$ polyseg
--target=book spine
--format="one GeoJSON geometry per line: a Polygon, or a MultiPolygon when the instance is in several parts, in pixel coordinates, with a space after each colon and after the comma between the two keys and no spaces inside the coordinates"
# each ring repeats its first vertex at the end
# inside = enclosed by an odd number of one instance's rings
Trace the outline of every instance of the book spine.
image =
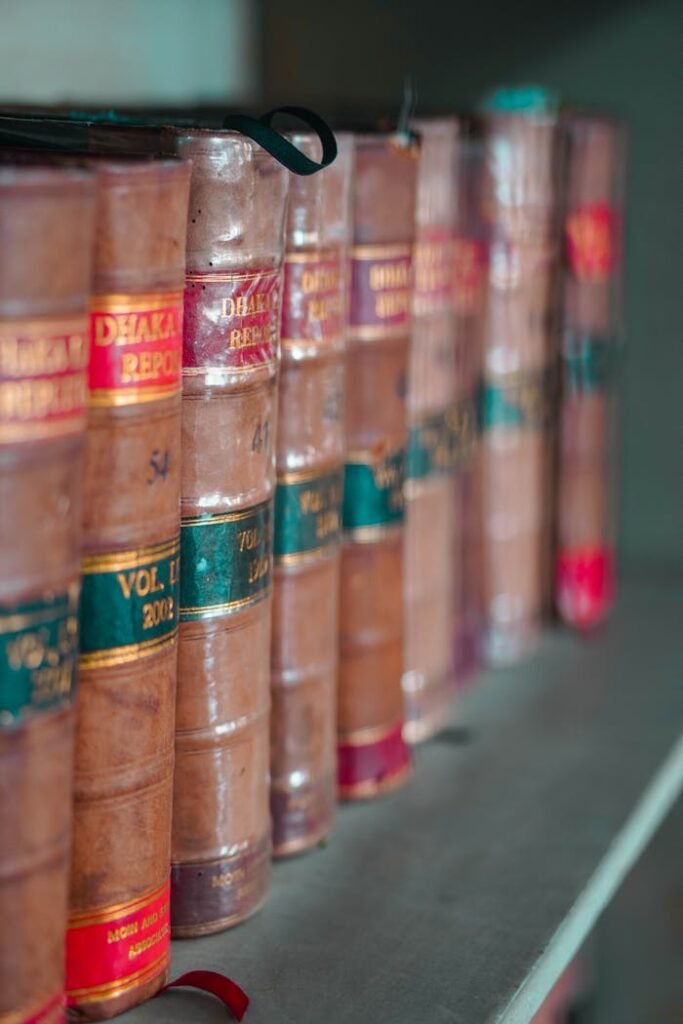
{"type": "Polygon", "coordinates": [[[617,361],[621,329],[620,292],[623,145],[617,125],[604,118],[568,117],[563,129],[567,142],[568,175],[564,230],[564,299],[562,341],[562,391],[558,477],[557,546],[555,569],[555,604],[563,621],[578,628],[588,628],[602,622],[609,612],[615,596],[617,361]]]}
{"type": "Polygon", "coordinates": [[[429,738],[444,724],[454,686],[452,633],[455,613],[455,480],[456,432],[460,424],[460,410],[456,403],[458,372],[456,365],[453,278],[457,121],[433,119],[416,122],[422,141],[418,179],[413,324],[413,341],[410,352],[407,399],[409,423],[405,494],[405,661],[403,683],[405,702],[405,737],[412,743],[429,738]]]}
{"type": "Polygon", "coordinates": [[[20,1024],[57,1024],[64,1020],[64,962],[72,797],[73,699],[78,647],[83,442],[86,419],[88,340],[87,309],[94,216],[94,187],[87,175],[55,171],[6,170],[0,174],[0,245],[3,251],[0,291],[0,631],[0,900],[3,917],[0,932],[0,1020],[20,1024]]]}
{"type": "MultiPolygon", "coordinates": [[[[318,175],[293,182],[290,190],[288,244],[285,260],[277,442],[277,487],[275,501],[273,634],[272,638],[271,801],[274,854],[280,856],[302,851],[316,844],[330,832],[336,807],[336,724],[339,578],[341,549],[341,514],[344,458],[344,389],[350,189],[353,152],[351,137],[339,135],[336,163],[318,175]]],[[[294,140],[302,147],[308,138],[294,140]]]]}
{"type": "Polygon", "coordinates": [[[350,304],[347,367],[346,433],[347,441],[342,522],[344,530],[341,578],[339,695],[338,704],[338,787],[341,798],[354,799],[374,796],[400,784],[408,775],[410,760],[402,735],[404,713],[402,689],[404,650],[403,611],[403,538],[405,461],[408,438],[405,397],[411,332],[412,278],[417,150],[392,144],[386,136],[359,136],[356,145],[356,173],[354,187],[354,243],[351,254],[350,304]]]}
{"type": "Polygon", "coordinates": [[[478,411],[488,258],[488,242],[483,213],[482,191],[483,171],[483,143],[480,126],[476,120],[463,121],[458,152],[456,234],[454,249],[453,295],[455,311],[455,353],[456,402],[453,412],[455,426],[454,457],[456,468],[455,493],[455,602],[454,667],[457,688],[462,689],[474,679],[481,655],[481,462],[478,411]]]}
{"type": "Polygon", "coordinates": [[[485,653],[491,663],[514,662],[535,647],[548,597],[550,572],[552,420],[556,366],[557,288],[559,252],[557,223],[556,122],[549,117],[538,120],[526,115],[497,115],[489,120],[487,131],[488,212],[491,232],[486,325],[480,410],[482,434],[483,595],[485,622],[485,653]],[[496,158],[504,147],[509,157],[504,161],[496,158]]]}
{"type": "Polygon", "coordinates": [[[173,934],[184,938],[225,929],[257,911],[266,897],[270,879],[269,752],[270,659],[275,431],[287,175],[283,168],[249,142],[232,136],[188,134],[176,141],[180,152],[192,156],[193,176],[190,202],[183,367],[183,439],[179,674],[176,731],[176,765],[172,838],[171,917],[173,934]],[[226,182],[225,167],[235,172],[226,182]],[[239,249],[230,239],[241,238],[239,249]]]}
{"type": "Polygon", "coordinates": [[[170,956],[169,878],[180,558],[180,381],[183,310],[183,263],[190,168],[179,164],[138,163],[123,171],[101,162],[99,166],[94,291],[90,314],[91,349],[85,471],[83,587],[81,603],[80,691],[76,725],[74,831],[67,945],[67,1003],[71,1019],[108,1019],[153,995],[166,980],[170,956]],[[136,267],[141,250],[147,257],[136,267]]]}

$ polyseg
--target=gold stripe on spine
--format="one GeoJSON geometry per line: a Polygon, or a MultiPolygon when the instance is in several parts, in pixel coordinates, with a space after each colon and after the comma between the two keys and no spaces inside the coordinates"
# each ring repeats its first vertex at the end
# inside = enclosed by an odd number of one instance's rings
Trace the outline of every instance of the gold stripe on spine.
{"type": "Polygon", "coordinates": [[[301,552],[278,555],[274,557],[274,564],[275,568],[282,567],[288,567],[321,561],[325,558],[335,556],[338,554],[340,547],[340,542],[331,542],[327,544],[301,552]]]}
{"type": "Polygon", "coordinates": [[[343,541],[346,542],[362,544],[371,543],[397,535],[400,535],[403,531],[403,522],[398,523],[382,524],[352,528],[343,528],[343,541]]]}
{"type": "Polygon", "coordinates": [[[373,260],[395,258],[411,258],[413,251],[412,245],[405,243],[388,243],[386,244],[359,244],[352,247],[350,255],[353,260],[373,260]]]}
{"type": "Polygon", "coordinates": [[[371,779],[353,784],[338,784],[337,789],[338,795],[343,799],[347,798],[364,799],[386,794],[399,787],[412,773],[412,767],[409,762],[405,767],[395,774],[380,780],[371,779]]]}
{"type": "Polygon", "coordinates": [[[178,631],[177,626],[171,633],[159,638],[134,644],[79,655],[79,665],[81,669],[89,669],[126,664],[138,659],[141,655],[155,653],[173,644],[177,640],[178,631]]]}
{"type": "Polygon", "coordinates": [[[344,465],[343,461],[313,468],[307,468],[299,470],[291,470],[277,473],[277,484],[291,484],[302,483],[317,479],[324,476],[338,472],[343,472],[344,465]]]}
{"type": "Polygon", "coordinates": [[[395,734],[400,734],[403,724],[400,720],[399,722],[394,722],[389,728],[385,725],[364,727],[348,733],[338,733],[337,742],[338,746],[352,746],[362,747],[378,743],[395,734]]]}
{"type": "Polygon", "coordinates": [[[85,1003],[101,1001],[119,996],[148,981],[167,968],[170,963],[170,950],[165,950],[154,962],[121,980],[90,988],[67,990],[67,996],[71,999],[75,999],[85,1003]]]}
{"type": "Polygon", "coordinates": [[[172,542],[165,542],[145,548],[102,554],[93,554],[85,555],[82,560],[82,572],[86,575],[107,572],[123,571],[143,566],[149,563],[178,553],[180,549],[180,540],[175,538],[172,542]]]}
{"type": "Polygon", "coordinates": [[[199,273],[186,273],[186,282],[217,282],[237,280],[251,280],[259,278],[266,278],[275,276],[279,274],[281,269],[280,265],[264,270],[250,272],[232,271],[228,270],[219,272],[199,273]]]}
{"type": "Polygon", "coordinates": [[[89,393],[88,402],[89,407],[115,407],[129,405],[137,405],[160,400],[179,394],[181,389],[180,379],[177,383],[151,388],[145,388],[138,391],[132,389],[128,391],[124,389],[98,389],[89,393]]]}
{"type": "Polygon", "coordinates": [[[323,342],[313,339],[295,338],[281,338],[280,343],[281,348],[287,350],[291,350],[299,348],[315,349],[316,355],[323,356],[344,345],[345,337],[342,333],[334,336],[327,337],[323,342]]]}
{"type": "MultiPolygon", "coordinates": [[[[50,608],[37,610],[33,612],[13,614],[4,619],[0,618],[0,635],[7,633],[25,629],[33,626],[37,626],[47,621],[53,621],[59,614],[59,608],[53,605],[50,608]]],[[[65,605],[65,610],[68,611],[68,605],[65,605]]],[[[0,1016],[0,1024],[2,1024],[2,1019],[0,1016]]]]}
{"type": "Polygon", "coordinates": [[[51,998],[43,999],[38,1003],[34,1003],[27,1008],[0,1013],[0,1024],[23,1024],[40,1013],[43,1007],[50,1004],[53,1000],[57,1000],[56,1005],[50,1009],[49,1014],[41,1017],[41,1024],[55,1024],[64,1019],[65,1009],[61,990],[51,998]]]}
{"type": "Polygon", "coordinates": [[[156,292],[134,294],[116,293],[108,293],[100,295],[93,295],[90,307],[91,312],[124,313],[153,311],[171,306],[183,304],[183,294],[182,290],[163,293],[156,292]]]}
{"type": "Polygon", "coordinates": [[[203,377],[209,374],[219,375],[224,377],[227,381],[230,377],[251,374],[257,371],[276,368],[278,364],[278,358],[258,362],[244,366],[218,366],[182,367],[182,377],[203,377]]]}
{"type": "Polygon", "coordinates": [[[403,338],[410,333],[412,321],[409,316],[407,323],[403,325],[387,327],[382,325],[365,325],[357,326],[349,325],[348,330],[348,336],[350,341],[363,341],[390,340],[396,338],[403,338]]]}
{"type": "Polygon", "coordinates": [[[270,498],[266,501],[260,503],[245,510],[240,510],[215,515],[207,512],[206,516],[198,516],[182,517],[181,522],[181,527],[190,526],[194,527],[201,526],[212,526],[224,522],[235,522],[253,517],[255,510],[257,510],[262,506],[269,504],[270,498]]]}
{"type": "Polygon", "coordinates": [[[167,881],[155,889],[131,900],[125,901],[105,907],[100,910],[77,911],[69,914],[68,921],[68,928],[79,928],[108,922],[138,911],[144,909],[161,896],[169,887],[169,882],[167,881]]]}
{"type": "Polygon", "coordinates": [[[268,587],[251,596],[230,602],[226,602],[214,605],[190,606],[180,606],[181,621],[183,614],[196,614],[201,616],[201,619],[185,621],[200,621],[205,618],[209,618],[241,608],[256,604],[271,596],[272,591],[272,587],[268,587]]]}
{"type": "Polygon", "coordinates": [[[288,264],[303,264],[336,261],[340,260],[340,250],[331,248],[326,250],[303,251],[294,251],[286,253],[283,261],[288,264]]]}
{"type": "MultiPolygon", "coordinates": [[[[11,443],[18,440],[41,440],[79,433],[83,430],[86,422],[85,411],[77,416],[60,418],[56,417],[52,420],[38,422],[20,423],[0,423],[0,443],[11,443]]],[[[84,381],[84,402],[87,394],[87,387],[84,381]]]]}

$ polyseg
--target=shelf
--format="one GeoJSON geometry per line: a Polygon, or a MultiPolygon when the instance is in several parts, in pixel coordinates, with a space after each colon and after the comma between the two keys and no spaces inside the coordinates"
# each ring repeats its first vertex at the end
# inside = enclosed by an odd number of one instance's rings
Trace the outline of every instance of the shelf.
{"type": "MultiPolygon", "coordinates": [[[[598,636],[582,639],[562,630],[551,631],[529,664],[488,675],[462,700],[452,728],[417,751],[415,776],[407,789],[376,803],[342,807],[330,845],[307,856],[275,865],[272,894],[264,910],[244,926],[211,938],[174,943],[172,977],[194,968],[223,971],[244,987],[253,1001],[245,1019],[250,1024],[520,1024],[529,1018],[579,946],[675,800],[683,785],[683,670],[683,580],[641,576],[628,580],[612,623],[598,636]]],[[[177,989],[123,1016],[124,1024],[226,1024],[226,1011],[210,996],[177,989]]]]}

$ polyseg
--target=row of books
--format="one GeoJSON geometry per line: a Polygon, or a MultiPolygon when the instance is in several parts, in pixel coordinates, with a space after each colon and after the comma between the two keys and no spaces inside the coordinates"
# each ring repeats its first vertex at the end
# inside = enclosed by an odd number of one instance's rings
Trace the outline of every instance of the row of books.
{"type": "Polygon", "coordinates": [[[431,736],[448,719],[453,692],[481,655],[497,664],[529,653],[553,599],[566,622],[583,628],[605,617],[613,596],[613,356],[619,334],[618,280],[622,150],[619,129],[606,117],[564,113],[505,93],[483,118],[421,118],[408,127],[330,133],[323,124],[282,137],[265,120],[237,119],[230,130],[189,124],[77,122],[48,117],[0,115],[0,910],[0,1021],[41,1022],[110,1018],[156,993],[167,978],[171,936],[190,937],[225,929],[254,913],[268,896],[271,856],[305,851],[330,834],[337,799],[368,798],[397,787],[411,775],[409,744],[431,736]]]}

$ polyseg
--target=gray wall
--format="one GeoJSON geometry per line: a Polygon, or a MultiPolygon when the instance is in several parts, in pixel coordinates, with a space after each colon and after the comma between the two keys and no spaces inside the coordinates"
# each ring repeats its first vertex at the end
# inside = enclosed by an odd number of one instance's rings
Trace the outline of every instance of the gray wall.
{"type": "Polygon", "coordinates": [[[683,560],[683,430],[677,405],[683,381],[683,209],[682,197],[683,115],[680,56],[683,33],[683,4],[675,0],[634,3],[521,0],[515,3],[486,0],[454,5],[441,0],[347,0],[341,3],[263,0],[265,88],[269,99],[309,102],[324,111],[341,101],[382,103],[397,110],[404,74],[416,74],[422,107],[461,107],[476,100],[483,90],[502,81],[541,81],[556,88],[568,100],[607,106],[627,118],[631,135],[626,247],[626,328],[622,527],[623,549],[632,558],[683,560]]]}

